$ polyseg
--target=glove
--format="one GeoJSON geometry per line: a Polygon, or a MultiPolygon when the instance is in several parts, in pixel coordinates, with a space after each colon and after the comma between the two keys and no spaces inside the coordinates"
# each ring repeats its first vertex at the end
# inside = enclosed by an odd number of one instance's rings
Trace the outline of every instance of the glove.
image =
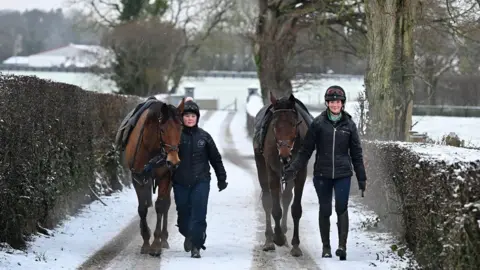
{"type": "Polygon", "coordinates": [[[282,175],[282,179],[281,179],[283,183],[289,182],[294,180],[295,176],[296,176],[296,172],[292,170],[289,170],[288,166],[284,171],[282,175]]]}
{"type": "Polygon", "coordinates": [[[220,192],[226,188],[227,188],[228,184],[226,181],[218,181],[217,184],[218,189],[219,187],[219,192],[220,192]]]}
{"type": "Polygon", "coordinates": [[[365,191],[366,187],[366,181],[364,180],[359,180],[358,183],[359,188],[361,191],[365,191]]]}
{"type": "Polygon", "coordinates": [[[144,167],[142,174],[145,176],[146,176],[152,171],[153,165],[151,163],[147,163],[144,167]]]}

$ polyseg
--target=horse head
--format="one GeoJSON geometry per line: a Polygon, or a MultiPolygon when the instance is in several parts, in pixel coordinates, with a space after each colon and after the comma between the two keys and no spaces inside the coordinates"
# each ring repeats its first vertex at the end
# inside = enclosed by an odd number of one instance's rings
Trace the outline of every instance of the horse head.
{"type": "Polygon", "coordinates": [[[145,128],[145,138],[154,143],[149,146],[149,152],[155,155],[161,152],[166,153],[166,164],[169,169],[173,170],[177,168],[180,162],[179,154],[178,155],[182,129],[182,123],[181,118],[184,108],[184,98],[176,108],[174,105],[163,103],[157,103],[152,105],[149,109],[149,114],[147,117],[145,128]]]}
{"type": "Polygon", "coordinates": [[[271,91],[270,94],[270,99],[272,106],[273,117],[272,119],[273,131],[280,160],[284,165],[288,164],[292,158],[292,151],[296,140],[299,133],[298,128],[302,121],[299,121],[297,112],[295,108],[295,98],[292,93],[289,97],[283,97],[277,100],[271,91]]]}

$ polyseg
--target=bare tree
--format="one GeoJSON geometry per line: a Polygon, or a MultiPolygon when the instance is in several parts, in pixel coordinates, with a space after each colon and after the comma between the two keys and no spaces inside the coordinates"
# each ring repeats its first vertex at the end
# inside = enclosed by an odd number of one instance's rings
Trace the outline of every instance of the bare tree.
{"type": "Polygon", "coordinates": [[[104,43],[114,51],[117,61],[124,61],[115,65],[115,69],[113,75],[113,79],[117,84],[119,88],[123,90],[122,93],[129,94],[134,94],[144,96],[152,95],[156,93],[166,92],[167,88],[165,77],[174,60],[174,54],[179,46],[185,43],[182,30],[176,28],[171,23],[153,21],[134,21],[116,26],[106,38],[104,43]]]}
{"type": "MultiPolygon", "coordinates": [[[[188,71],[190,61],[196,54],[204,42],[214,29],[221,26],[225,19],[226,14],[235,4],[235,0],[157,0],[153,1],[143,0],[73,0],[84,4],[94,16],[98,18],[98,22],[109,27],[117,38],[119,33],[129,34],[123,41],[129,40],[133,33],[126,33],[122,30],[114,30],[120,27],[124,29],[135,25],[145,27],[141,32],[147,32],[151,35],[163,35],[159,31],[164,28],[157,29],[155,34],[155,29],[151,29],[148,23],[169,24],[175,29],[180,30],[182,36],[179,43],[175,40],[145,38],[152,42],[158,42],[167,43],[165,47],[171,48],[170,55],[162,65],[155,64],[155,69],[149,69],[150,75],[137,76],[139,72],[144,66],[138,66],[131,77],[123,72],[118,73],[113,77],[131,78],[130,87],[133,87],[136,83],[133,78],[155,80],[142,82],[140,88],[161,92],[175,92],[183,77],[188,71]],[[158,87],[162,80],[164,87],[158,87]],[[167,44],[176,44],[173,48],[167,44]],[[125,22],[131,26],[124,26],[125,22]]],[[[135,55],[142,60],[139,64],[144,65],[143,60],[149,57],[150,50],[137,50],[129,55],[135,55]]],[[[112,47],[113,50],[120,48],[135,48],[129,45],[112,47]]],[[[126,52],[115,52],[117,56],[121,55],[126,56],[126,52]]],[[[149,49],[161,46],[150,44],[149,49]]],[[[123,88],[126,84],[120,83],[119,87],[123,88]]],[[[143,48],[147,43],[142,43],[143,48]]]]}
{"type": "Polygon", "coordinates": [[[259,13],[257,23],[254,48],[255,58],[263,96],[266,103],[268,98],[268,92],[271,91],[278,96],[285,96],[292,93],[292,79],[295,74],[295,70],[292,66],[292,61],[296,55],[294,50],[298,33],[302,30],[311,27],[313,23],[321,21],[324,25],[331,25],[338,24],[352,28],[360,28],[364,18],[364,14],[360,9],[361,1],[331,0],[327,1],[311,0],[298,1],[292,0],[280,0],[274,1],[262,0],[258,0],[259,6],[259,13]]]}

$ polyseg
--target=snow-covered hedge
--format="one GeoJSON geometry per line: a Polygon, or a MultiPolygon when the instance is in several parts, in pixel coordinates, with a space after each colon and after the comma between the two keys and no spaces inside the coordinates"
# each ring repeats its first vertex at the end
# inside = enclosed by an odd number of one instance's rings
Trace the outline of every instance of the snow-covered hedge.
{"type": "Polygon", "coordinates": [[[364,199],[366,203],[376,211],[384,222],[406,240],[407,245],[414,253],[418,262],[426,269],[475,269],[480,263],[480,151],[449,146],[439,146],[430,144],[364,141],[363,145],[367,167],[368,181],[367,192],[364,199]]]}
{"type": "Polygon", "coordinates": [[[101,94],[83,90],[75,86],[42,80],[35,77],[0,76],[0,198],[0,242],[7,242],[15,248],[24,246],[27,236],[43,226],[49,228],[55,226],[65,215],[74,213],[82,204],[93,201],[94,197],[90,189],[107,192],[122,188],[118,173],[119,165],[119,155],[113,149],[113,143],[119,123],[138,100],[109,94],[101,94]]]}

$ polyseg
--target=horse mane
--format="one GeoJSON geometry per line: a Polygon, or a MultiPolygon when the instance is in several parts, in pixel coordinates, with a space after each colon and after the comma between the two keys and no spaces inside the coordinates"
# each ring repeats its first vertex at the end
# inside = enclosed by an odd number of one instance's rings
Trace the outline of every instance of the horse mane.
{"type": "Polygon", "coordinates": [[[147,119],[155,119],[155,121],[158,121],[158,119],[161,119],[160,123],[161,125],[165,124],[168,120],[173,120],[177,122],[180,122],[178,112],[176,107],[170,104],[165,103],[161,102],[154,102],[149,108],[149,112],[147,116],[147,119]]]}
{"type": "Polygon", "coordinates": [[[295,103],[290,100],[289,97],[284,97],[277,99],[275,106],[274,104],[273,107],[275,109],[295,109],[295,103]]]}

